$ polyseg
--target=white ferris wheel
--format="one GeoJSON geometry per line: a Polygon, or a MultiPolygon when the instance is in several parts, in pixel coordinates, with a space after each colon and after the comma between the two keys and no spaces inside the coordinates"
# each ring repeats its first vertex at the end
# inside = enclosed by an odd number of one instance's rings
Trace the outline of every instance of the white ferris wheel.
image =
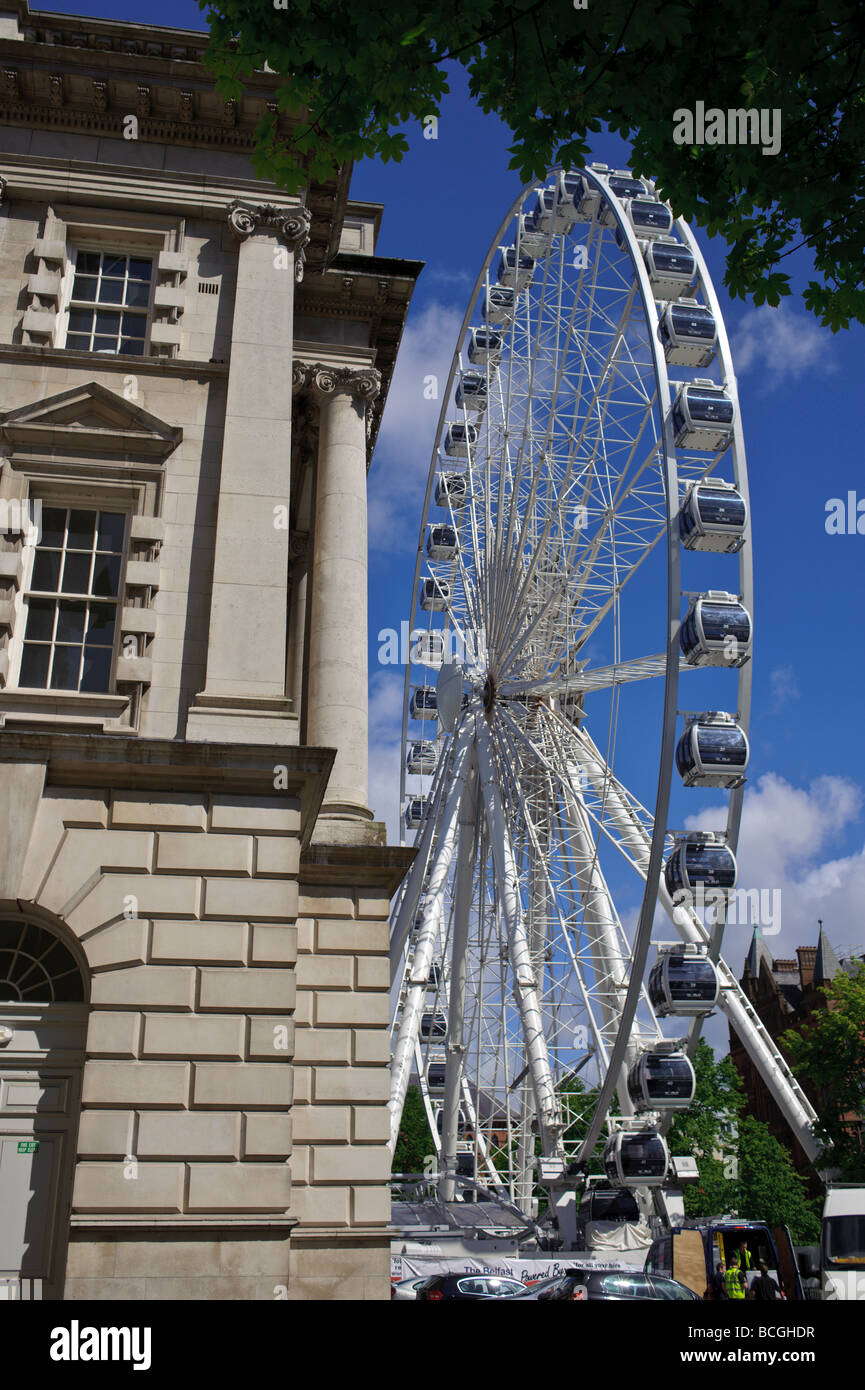
{"type": "Polygon", "coordinates": [[[646,1190],[667,1181],[671,1161],[663,1135],[674,1112],[693,1098],[693,1051],[708,1011],[723,1008],[809,1155],[816,1152],[807,1100],[719,954],[728,894],[734,888],[750,704],[753,595],[746,464],[735,377],[717,295],[691,230],[643,179],[596,164],[582,171],[559,170],[523,191],[501,224],[475,284],[448,379],[429,474],[413,584],[412,639],[405,686],[401,804],[418,852],[391,917],[394,1010],[391,1121],[395,1144],[408,1085],[420,1086],[446,1201],[466,1177],[531,1212],[533,1193],[545,1188],[565,1240],[572,1234],[575,1196],[600,1140],[612,1184],[646,1190]],[[694,831],[682,826],[712,811],[713,827],[694,831]]]}

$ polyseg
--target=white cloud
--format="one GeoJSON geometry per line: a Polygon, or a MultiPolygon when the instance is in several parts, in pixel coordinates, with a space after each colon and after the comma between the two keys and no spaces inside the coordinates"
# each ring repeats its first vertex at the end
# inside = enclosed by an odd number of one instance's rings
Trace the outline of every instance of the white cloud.
{"type": "Polygon", "coordinates": [[[800,692],[793,667],[786,666],[774,669],[770,674],[770,683],[773,705],[773,709],[777,711],[788,702],[799,698],[800,692]]]}
{"type": "Polygon", "coordinates": [[[370,478],[369,497],[369,528],[371,545],[386,546],[390,554],[396,549],[415,549],[427,477],[444,391],[464,311],[434,301],[406,324],[385,409],[370,478]],[[438,398],[425,398],[430,376],[436,379],[438,398]]]}
{"type": "Polygon", "coordinates": [[[734,365],[739,375],[754,369],[762,374],[764,387],[769,389],[812,372],[829,372],[837,369],[837,364],[831,355],[829,331],[821,328],[809,313],[792,311],[785,303],[775,308],[765,305],[747,311],[740,320],[732,336],[731,346],[734,365]]]}
{"type": "MultiPolygon", "coordinates": [[[[865,847],[847,856],[832,856],[821,861],[821,854],[832,848],[833,839],[859,818],[863,800],[861,788],[848,780],[834,775],[815,779],[808,788],[797,788],[770,772],[745,793],[738,853],[738,888],[780,891],[781,930],[764,938],[771,954],[776,957],[793,957],[797,946],[816,944],[817,919],[821,917],[830,940],[836,947],[865,942],[862,905],[865,900],[865,847]]],[[[726,927],[723,953],[738,977],[751,939],[751,926],[745,922],[726,927]]],[[[686,822],[686,829],[716,829],[724,824],[725,808],[717,806],[686,822]]]]}

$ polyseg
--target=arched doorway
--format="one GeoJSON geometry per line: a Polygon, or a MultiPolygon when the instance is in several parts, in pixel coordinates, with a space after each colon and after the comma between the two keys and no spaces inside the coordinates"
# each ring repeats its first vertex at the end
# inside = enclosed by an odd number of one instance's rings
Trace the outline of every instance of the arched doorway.
{"type": "Polygon", "coordinates": [[[67,942],[55,926],[15,912],[0,914],[0,1298],[62,1299],[87,1021],[87,977],[75,944],[67,942]]]}

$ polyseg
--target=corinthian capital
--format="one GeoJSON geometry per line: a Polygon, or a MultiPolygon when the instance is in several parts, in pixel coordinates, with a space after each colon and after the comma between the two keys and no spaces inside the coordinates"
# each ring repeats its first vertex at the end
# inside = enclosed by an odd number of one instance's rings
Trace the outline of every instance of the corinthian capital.
{"type": "Polygon", "coordinates": [[[330,367],[322,364],[316,364],[309,369],[307,380],[314,396],[321,402],[331,399],[338,394],[348,394],[355,400],[370,403],[378,396],[381,386],[381,373],[373,368],[330,367]]]}
{"type": "Polygon", "coordinates": [[[242,241],[258,229],[272,230],[295,257],[295,276],[297,280],[302,280],[305,258],[305,249],[310,235],[311,215],[306,207],[287,208],[269,204],[254,204],[241,199],[236,199],[228,206],[227,213],[230,228],[242,241]]]}

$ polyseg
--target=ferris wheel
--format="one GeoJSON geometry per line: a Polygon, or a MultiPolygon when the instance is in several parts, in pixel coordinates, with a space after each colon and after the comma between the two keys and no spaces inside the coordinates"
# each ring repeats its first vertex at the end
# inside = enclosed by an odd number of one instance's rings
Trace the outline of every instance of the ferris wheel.
{"type": "Polygon", "coordinates": [[[606,1172],[614,1184],[644,1190],[668,1181],[670,1159],[664,1136],[673,1113],[693,1099],[693,1051],[707,1012],[723,1008],[805,1148],[813,1156],[812,1109],[719,953],[727,905],[736,883],[736,851],[748,751],[753,599],[747,473],[735,378],[717,296],[696,240],[647,181],[597,163],[584,170],[559,170],[523,191],[502,222],[475,284],[447,382],[429,475],[415,569],[403,716],[401,805],[417,854],[392,915],[393,1033],[391,1121],[394,1146],[409,1083],[420,1087],[447,1200],[460,1176],[485,1184],[528,1213],[539,1185],[547,1191],[564,1237],[572,1233],[575,1193],[601,1140],[606,1172]]]}

